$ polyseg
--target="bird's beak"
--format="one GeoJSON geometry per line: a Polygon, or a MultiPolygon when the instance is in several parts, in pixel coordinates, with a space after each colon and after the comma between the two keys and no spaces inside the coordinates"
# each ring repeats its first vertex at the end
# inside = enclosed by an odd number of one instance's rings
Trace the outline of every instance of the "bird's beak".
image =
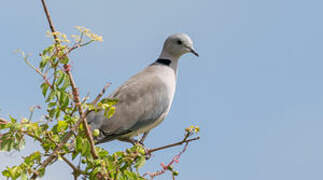
{"type": "Polygon", "coordinates": [[[190,52],[196,56],[199,57],[199,54],[192,48],[190,48],[190,52]]]}

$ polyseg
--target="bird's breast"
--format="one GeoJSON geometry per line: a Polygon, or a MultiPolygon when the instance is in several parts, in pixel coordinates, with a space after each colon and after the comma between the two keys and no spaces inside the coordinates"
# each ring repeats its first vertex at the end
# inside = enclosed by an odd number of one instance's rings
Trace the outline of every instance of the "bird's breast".
{"type": "Polygon", "coordinates": [[[157,68],[160,68],[158,75],[161,80],[165,85],[167,87],[169,103],[169,109],[171,105],[173,100],[176,88],[176,75],[175,71],[171,68],[167,66],[161,66],[157,68]]]}
{"type": "Polygon", "coordinates": [[[158,120],[154,122],[150,128],[150,129],[157,126],[158,125],[164,120],[170,110],[173,100],[176,88],[176,75],[175,71],[171,68],[167,66],[159,66],[158,73],[159,79],[164,83],[167,90],[167,95],[168,101],[166,102],[169,102],[167,109],[158,119],[158,120]]]}

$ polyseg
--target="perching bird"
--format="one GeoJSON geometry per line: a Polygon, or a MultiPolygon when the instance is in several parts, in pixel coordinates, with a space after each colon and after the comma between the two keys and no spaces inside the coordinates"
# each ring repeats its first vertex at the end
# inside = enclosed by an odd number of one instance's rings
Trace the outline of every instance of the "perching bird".
{"type": "Polygon", "coordinates": [[[103,110],[98,112],[92,111],[86,117],[92,131],[99,128],[100,134],[96,139],[97,144],[117,139],[123,141],[134,143],[139,142],[131,137],[144,133],[139,143],[142,143],[150,130],[160,124],[166,117],[170,109],[174,96],[176,84],[176,72],[179,58],[184,54],[189,53],[199,56],[193,47],[193,43],[191,39],[187,34],[179,33],[168,37],[164,43],[162,51],[158,59],[142,71],[133,76],[127,81],[113,92],[108,98],[118,99],[118,103],[115,105],[116,110],[113,116],[109,120],[104,114],[103,110]]]}

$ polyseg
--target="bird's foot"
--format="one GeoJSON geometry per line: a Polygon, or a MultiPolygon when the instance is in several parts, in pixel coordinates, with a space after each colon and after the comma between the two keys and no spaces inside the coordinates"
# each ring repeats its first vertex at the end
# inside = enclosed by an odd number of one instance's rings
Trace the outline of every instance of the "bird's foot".
{"type": "Polygon", "coordinates": [[[148,131],[144,133],[143,134],[143,135],[140,140],[139,143],[143,145],[145,145],[143,143],[149,133],[149,131],[148,131]]]}

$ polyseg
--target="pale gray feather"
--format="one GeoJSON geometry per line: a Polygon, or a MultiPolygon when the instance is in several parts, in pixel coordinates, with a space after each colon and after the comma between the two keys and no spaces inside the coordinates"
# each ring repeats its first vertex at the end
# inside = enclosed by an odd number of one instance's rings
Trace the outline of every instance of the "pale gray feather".
{"type": "Polygon", "coordinates": [[[97,141],[98,143],[112,140],[133,132],[150,125],[157,121],[162,114],[167,111],[170,102],[167,88],[165,84],[154,70],[153,65],[148,67],[143,71],[135,75],[112,93],[108,98],[113,98],[118,99],[118,103],[116,105],[116,112],[110,119],[106,118],[103,111],[99,112],[90,112],[86,118],[93,129],[99,129],[103,137],[99,137],[97,141]]]}

